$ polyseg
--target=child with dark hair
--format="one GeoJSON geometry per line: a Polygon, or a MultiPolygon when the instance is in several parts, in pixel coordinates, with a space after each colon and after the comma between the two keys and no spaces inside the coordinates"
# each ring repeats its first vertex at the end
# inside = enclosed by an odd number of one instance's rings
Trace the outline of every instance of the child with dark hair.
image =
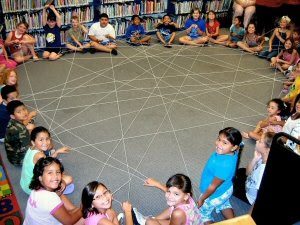
{"type": "Polygon", "coordinates": [[[272,57],[271,60],[270,66],[275,68],[284,73],[286,71],[287,71],[289,67],[294,65],[298,60],[299,59],[299,55],[297,51],[296,51],[294,47],[294,43],[292,39],[288,38],[287,38],[284,43],[284,49],[280,51],[280,52],[276,57],[272,57]]]}
{"type": "MultiPolygon", "coordinates": [[[[117,214],[112,207],[112,203],[113,199],[111,191],[102,183],[97,181],[92,181],[85,186],[82,192],[81,203],[83,216],[85,225],[119,225],[117,214]]],[[[133,225],[132,215],[132,205],[128,202],[123,202],[122,206],[125,216],[125,225],[133,225]]]]}
{"type": "Polygon", "coordinates": [[[234,189],[233,194],[234,196],[251,205],[253,205],[256,199],[257,195],[263,175],[268,157],[270,150],[273,138],[275,134],[274,132],[265,132],[256,142],[253,159],[248,163],[247,168],[239,168],[235,177],[234,182],[234,189]]]}
{"type": "Polygon", "coordinates": [[[237,44],[238,42],[243,40],[245,34],[245,30],[242,24],[242,17],[240,16],[236,16],[233,21],[233,23],[230,28],[230,36],[224,41],[217,41],[217,40],[213,43],[220,44],[225,45],[225,46],[233,48],[237,48],[238,47],[237,44]]]}
{"type": "Polygon", "coordinates": [[[198,205],[200,208],[200,213],[202,217],[204,224],[209,224],[213,222],[212,211],[216,210],[218,214],[220,210],[226,219],[234,218],[234,213],[231,205],[229,200],[232,195],[233,190],[233,186],[232,179],[234,176],[236,170],[238,158],[238,154],[242,140],[242,136],[240,132],[236,129],[232,127],[228,127],[219,131],[219,134],[215,144],[216,145],[216,149],[210,157],[207,162],[203,170],[199,186],[200,188],[201,195],[198,201],[198,205]]]}
{"type": "Polygon", "coordinates": [[[237,43],[238,47],[248,52],[253,54],[257,54],[262,51],[263,47],[264,39],[264,37],[260,36],[257,35],[256,32],[255,24],[251,22],[248,25],[247,29],[246,34],[243,41],[238,41],[237,43]]]}
{"type": "Polygon", "coordinates": [[[7,155],[8,161],[12,164],[16,166],[20,166],[23,164],[23,160],[30,143],[30,139],[29,130],[33,129],[33,124],[24,125],[24,121],[28,120],[29,112],[25,106],[22,102],[18,100],[14,100],[7,104],[7,111],[9,112],[11,119],[7,126],[4,143],[7,155]]]}
{"type": "Polygon", "coordinates": [[[42,22],[45,33],[46,41],[46,47],[44,52],[43,53],[43,57],[44,59],[55,60],[59,59],[63,54],[61,42],[60,29],[62,24],[60,15],[53,5],[47,5],[43,8],[42,17],[42,22]],[[48,16],[46,11],[48,8],[52,11],[49,11],[48,16]]]}
{"type": "Polygon", "coordinates": [[[62,174],[64,171],[64,167],[58,159],[50,157],[46,157],[38,160],[34,167],[33,172],[33,176],[29,188],[32,190],[28,199],[27,204],[23,225],[42,224],[53,224],[57,225],[62,224],[74,224],[81,218],[82,214],[80,209],[74,206],[66,196],[57,192],[60,188],[62,178],[62,174]]]}
{"type": "MultiPolygon", "coordinates": [[[[110,53],[113,55],[117,55],[118,54],[117,50],[116,37],[115,31],[113,27],[109,22],[109,18],[107,14],[106,13],[102,13],[99,17],[100,17],[100,21],[96,23],[95,23],[91,26],[88,34],[90,39],[91,39],[91,45],[94,49],[95,50],[110,53]]],[[[93,50],[92,53],[94,53],[93,50]]]]}
{"type": "Polygon", "coordinates": [[[157,188],[165,192],[166,201],[169,207],[156,217],[147,218],[146,225],[175,224],[196,225],[201,225],[202,223],[201,217],[199,211],[196,204],[193,199],[192,185],[191,181],[189,177],[183,174],[175,174],[169,178],[165,185],[164,185],[152,178],[148,178],[145,182],[144,185],[157,188]]]}
{"type": "MultiPolygon", "coordinates": [[[[27,31],[30,25],[26,22],[22,21],[17,24],[16,29],[10,32],[7,37],[5,41],[5,46],[9,47],[12,58],[18,63],[22,63],[28,61],[31,57],[35,61],[40,60],[34,50],[35,39],[31,36],[27,34],[27,31]]],[[[10,63],[9,68],[15,68],[14,62],[8,61],[10,63]]]]}
{"type": "Polygon", "coordinates": [[[15,86],[7,85],[1,89],[1,97],[2,101],[0,105],[0,141],[3,142],[4,142],[5,132],[6,134],[6,129],[10,119],[10,115],[7,109],[7,105],[10,101],[14,100],[18,97],[18,93],[16,88],[15,86]]]}
{"type": "MultiPolygon", "coordinates": [[[[45,153],[53,148],[52,143],[50,132],[45,128],[40,126],[41,127],[35,127],[32,131],[30,137],[31,142],[31,146],[26,153],[24,158],[24,162],[22,168],[20,183],[22,189],[25,193],[29,195],[31,191],[29,188],[29,185],[33,175],[33,170],[34,166],[39,159],[47,156],[45,153]]],[[[61,191],[64,191],[64,194],[68,194],[74,191],[74,184],[72,184],[73,179],[70,175],[62,174],[62,186],[61,191]],[[67,192],[65,192],[66,185],[67,187],[67,192]]],[[[52,155],[48,155],[55,158],[60,154],[68,153],[70,149],[67,147],[62,147],[62,148],[52,151],[52,155]]]]}
{"type": "Polygon", "coordinates": [[[131,19],[131,22],[132,24],[128,26],[125,36],[128,43],[134,45],[148,45],[150,44],[151,36],[147,35],[145,35],[145,31],[143,25],[141,25],[141,18],[137,15],[133,15],[131,19]]]}
{"type": "Polygon", "coordinates": [[[172,21],[170,15],[166,14],[167,15],[164,15],[161,22],[156,25],[157,32],[156,33],[157,36],[159,41],[163,44],[164,47],[170,48],[174,41],[176,33],[178,26],[175,22],[172,21]]]}
{"type": "Polygon", "coordinates": [[[262,134],[268,131],[274,132],[277,133],[282,131],[282,128],[285,122],[282,118],[283,117],[287,116],[289,110],[288,110],[286,105],[285,104],[281,99],[277,98],[270,100],[267,104],[267,109],[268,117],[263,120],[259,121],[254,130],[246,132],[242,132],[243,137],[246,138],[250,138],[255,140],[259,140],[260,139],[262,134]]]}

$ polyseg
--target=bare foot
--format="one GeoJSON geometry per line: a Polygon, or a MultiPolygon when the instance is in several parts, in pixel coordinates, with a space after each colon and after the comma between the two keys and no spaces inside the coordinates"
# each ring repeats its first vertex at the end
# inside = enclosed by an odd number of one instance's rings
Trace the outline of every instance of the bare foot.
{"type": "Polygon", "coordinates": [[[248,133],[246,132],[242,132],[242,136],[247,139],[249,139],[250,138],[248,133]]]}

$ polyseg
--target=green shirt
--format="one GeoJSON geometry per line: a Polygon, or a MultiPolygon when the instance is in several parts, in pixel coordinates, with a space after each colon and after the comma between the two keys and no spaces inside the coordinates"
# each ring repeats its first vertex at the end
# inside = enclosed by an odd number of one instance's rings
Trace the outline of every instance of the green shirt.
{"type": "Polygon", "coordinates": [[[81,27],[77,28],[76,31],[73,27],[71,28],[66,32],[67,34],[67,42],[71,42],[74,41],[72,37],[72,36],[77,39],[77,41],[81,42],[81,44],[84,40],[84,33],[81,27]]]}
{"type": "Polygon", "coordinates": [[[29,147],[30,143],[30,135],[25,125],[18,121],[13,119],[11,119],[8,124],[6,131],[6,133],[4,143],[7,156],[9,162],[16,166],[18,166],[22,165],[25,154],[29,147]]]}

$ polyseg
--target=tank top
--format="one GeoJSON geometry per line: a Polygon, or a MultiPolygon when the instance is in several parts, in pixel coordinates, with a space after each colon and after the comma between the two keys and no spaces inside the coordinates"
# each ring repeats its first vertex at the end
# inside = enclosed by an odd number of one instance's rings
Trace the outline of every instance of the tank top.
{"type": "MultiPolygon", "coordinates": [[[[276,35],[275,35],[272,45],[272,47],[275,51],[275,48],[283,49],[284,48],[284,44],[280,41],[276,35]]],[[[281,32],[279,31],[280,36],[285,40],[286,40],[287,36],[286,32],[281,32]]]]}
{"type": "Polygon", "coordinates": [[[258,38],[259,37],[255,34],[247,34],[245,38],[245,40],[249,47],[255,47],[259,45],[258,38]]]}
{"type": "Polygon", "coordinates": [[[174,210],[178,208],[184,211],[186,215],[186,221],[185,225],[200,225],[204,224],[202,222],[200,213],[198,208],[194,201],[191,197],[189,197],[188,202],[188,204],[180,204],[179,206],[175,207],[173,206],[169,208],[170,213],[170,217],[171,215],[174,210]]]}
{"type": "MultiPolygon", "coordinates": [[[[10,52],[12,54],[20,50],[21,48],[22,47],[18,44],[13,44],[9,46],[10,52]]],[[[12,32],[12,36],[11,41],[18,40],[20,41],[24,38],[22,37],[26,34],[22,34],[21,37],[17,38],[15,34],[15,30],[13,31],[12,32]]]]}
{"type": "Polygon", "coordinates": [[[85,225],[97,225],[100,220],[104,218],[105,218],[109,219],[108,218],[107,214],[103,214],[99,213],[98,214],[94,213],[93,214],[89,214],[87,218],[85,220],[85,225]]]}

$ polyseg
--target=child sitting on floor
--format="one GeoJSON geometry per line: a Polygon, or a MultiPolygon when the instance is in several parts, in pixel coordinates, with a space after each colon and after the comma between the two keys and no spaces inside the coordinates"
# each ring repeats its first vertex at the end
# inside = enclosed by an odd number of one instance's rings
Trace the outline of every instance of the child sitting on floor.
{"type": "Polygon", "coordinates": [[[143,26],[141,24],[141,18],[137,15],[133,15],[131,19],[131,25],[129,25],[126,31],[126,39],[129,44],[134,45],[148,45],[150,44],[151,36],[147,35],[145,35],[145,31],[143,26]]]}
{"type": "Polygon", "coordinates": [[[60,49],[62,48],[61,43],[60,29],[62,24],[60,15],[53,5],[46,5],[43,9],[42,18],[42,22],[45,33],[46,41],[46,47],[44,52],[43,53],[43,57],[44,59],[55,60],[59,59],[63,54],[62,50],[60,49]],[[48,15],[47,15],[46,11],[48,8],[51,10],[48,15]]]}
{"type": "Polygon", "coordinates": [[[285,116],[288,110],[284,103],[281,99],[275,98],[271,100],[270,100],[267,105],[267,111],[268,115],[266,119],[259,121],[256,127],[253,131],[243,132],[242,133],[243,137],[246,138],[250,138],[255,140],[259,140],[261,138],[262,134],[268,131],[274,132],[277,133],[281,131],[284,124],[284,120],[282,120],[281,116],[285,116]]]}
{"type": "Polygon", "coordinates": [[[233,23],[230,28],[230,37],[228,37],[228,39],[224,41],[215,41],[216,44],[220,44],[224,45],[228,47],[235,48],[237,48],[237,42],[242,41],[244,37],[245,33],[245,30],[242,25],[242,17],[240,16],[238,16],[234,18],[233,23]]]}
{"type": "Polygon", "coordinates": [[[207,15],[206,31],[206,34],[209,39],[210,42],[214,43],[217,41],[222,42],[227,40],[228,39],[228,35],[220,35],[219,32],[220,28],[220,24],[218,20],[216,18],[216,13],[212,10],[210,10],[207,15]]]}
{"type": "Polygon", "coordinates": [[[287,38],[284,44],[285,49],[280,52],[276,57],[272,57],[271,60],[270,66],[273,67],[274,67],[283,73],[288,70],[289,67],[293,65],[298,61],[299,57],[298,53],[294,48],[294,44],[292,40],[293,39],[287,38]]]}
{"type": "Polygon", "coordinates": [[[233,194],[234,196],[251,205],[253,205],[256,199],[257,195],[263,175],[268,157],[270,150],[273,138],[276,133],[270,132],[265,132],[256,142],[253,159],[248,163],[247,168],[238,168],[234,181],[234,186],[233,184],[234,189],[233,194]]]}
{"type": "MultiPolygon", "coordinates": [[[[39,60],[38,56],[37,55],[34,50],[35,39],[31,36],[26,33],[28,29],[29,25],[27,22],[19,22],[16,27],[16,29],[10,32],[7,37],[5,41],[5,46],[9,47],[10,53],[11,54],[13,59],[18,63],[22,63],[28,61],[31,57],[35,61],[39,60]]],[[[14,63],[10,62],[10,66],[11,68],[15,67],[14,63]]]]}
{"type": "MultiPolygon", "coordinates": [[[[103,13],[99,15],[100,21],[96,23],[95,23],[90,27],[88,35],[91,40],[91,45],[94,49],[95,50],[110,53],[113,55],[117,55],[118,53],[116,49],[117,49],[115,30],[111,24],[109,24],[109,18],[107,14],[103,13]]],[[[91,53],[94,53],[93,49],[91,53]]]]}
{"type": "Polygon", "coordinates": [[[185,24],[185,31],[187,35],[179,38],[179,42],[183,44],[201,46],[208,41],[208,37],[205,36],[206,29],[206,25],[204,20],[201,17],[201,12],[199,8],[193,8],[191,11],[191,18],[188,19],[185,24]]]}
{"type": "Polygon", "coordinates": [[[263,47],[262,48],[264,41],[264,37],[260,36],[259,36],[256,34],[255,25],[254,23],[250,22],[247,28],[247,32],[244,38],[244,41],[238,41],[237,44],[240,48],[248,52],[253,54],[257,54],[262,51],[263,47]]]}
{"type": "MultiPolygon", "coordinates": [[[[33,176],[33,170],[34,166],[39,159],[46,157],[45,152],[52,148],[52,142],[51,138],[50,133],[46,128],[42,127],[37,127],[32,130],[30,137],[31,142],[31,146],[28,150],[25,155],[23,164],[22,169],[20,183],[22,189],[25,193],[29,195],[32,189],[29,189],[29,185],[33,176]]],[[[74,185],[70,185],[74,179],[69,175],[63,174],[62,179],[63,183],[61,191],[62,191],[69,185],[69,189],[74,189],[74,185]]],[[[69,152],[69,147],[63,147],[58,149],[50,156],[56,158],[60,154],[64,154],[69,152]]]]}
{"type": "Polygon", "coordinates": [[[84,25],[80,24],[78,16],[73,16],[71,20],[72,22],[72,26],[66,33],[67,40],[66,47],[71,50],[74,51],[85,53],[90,46],[90,43],[85,43],[84,39],[84,35],[88,33],[88,30],[84,25]]]}
{"type": "Polygon", "coordinates": [[[157,30],[156,35],[158,39],[163,45],[163,46],[168,48],[172,47],[171,45],[173,44],[178,26],[177,24],[171,21],[171,17],[167,14],[163,16],[162,21],[157,24],[156,27],[157,30]]]}
{"type": "Polygon", "coordinates": [[[29,112],[25,106],[22,102],[18,100],[14,100],[7,104],[7,111],[9,112],[11,119],[7,126],[4,143],[8,161],[12,164],[16,166],[20,166],[23,164],[23,160],[27,150],[28,150],[30,142],[30,137],[29,130],[32,130],[34,125],[29,123],[25,127],[24,122],[28,120],[29,112]]]}

